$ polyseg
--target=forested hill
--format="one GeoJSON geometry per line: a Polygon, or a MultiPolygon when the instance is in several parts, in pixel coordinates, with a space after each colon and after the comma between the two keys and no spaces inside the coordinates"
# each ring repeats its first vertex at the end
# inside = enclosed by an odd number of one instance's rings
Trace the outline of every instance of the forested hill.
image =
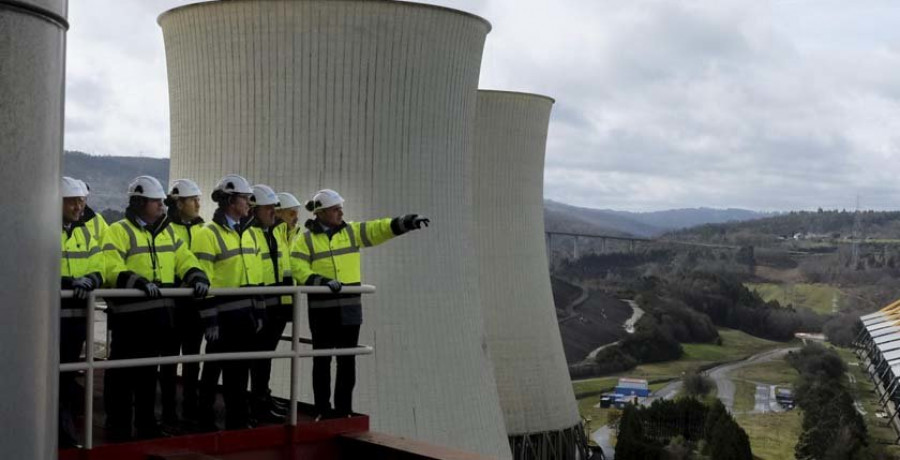
{"type": "Polygon", "coordinates": [[[95,156],[80,152],[68,151],[64,153],[62,166],[63,174],[86,181],[91,186],[91,194],[88,204],[98,212],[106,209],[123,210],[127,205],[126,189],[129,182],[134,178],[140,175],[149,175],[157,178],[166,186],[168,185],[169,159],[165,158],[160,159],[143,157],[95,156]]]}
{"type": "MultiPolygon", "coordinates": [[[[708,224],[670,233],[666,235],[676,239],[714,243],[733,243],[793,238],[804,239],[827,239],[834,240],[851,238],[853,234],[857,213],[853,211],[821,210],[808,212],[804,211],[786,213],[771,217],[748,221],[717,224],[708,224]]],[[[867,239],[900,239],[900,212],[892,211],[859,211],[860,237],[867,239]]]]}

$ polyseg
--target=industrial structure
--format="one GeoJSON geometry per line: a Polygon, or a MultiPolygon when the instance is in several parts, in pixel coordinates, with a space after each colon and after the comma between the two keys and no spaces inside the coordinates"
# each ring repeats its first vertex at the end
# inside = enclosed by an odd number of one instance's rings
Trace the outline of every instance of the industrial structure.
{"type": "Polygon", "coordinates": [[[349,221],[417,212],[429,216],[434,224],[426,237],[415,235],[369,251],[363,257],[363,280],[378,286],[380,293],[364,300],[364,321],[360,342],[373,345],[376,355],[360,362],[355,409],[370,414],[374,430],[503,458],[511,457],[487,345],[478,280],[472,174],[477,89],[483,46],[491,24],[479,17],[446,8],[392,1],[263,1],[239,0],[195,4],[173,9],[159,16],[166,47],[171,119],[171,177],[192,177],[207,191],[225,173],[240,171],[252,180],[306,197],[325,187],[337,190],[347,199],[345,210],[349,221]]]}
{"type": "MultiPolygon", "coordinates": [[[[207,191],[224,173],[241,172],[256,181],[306,197],[326,186],[344,194],[348,218],[359,220],[417,212],[429,216],[435,225],[426,236],[413,235],[369,252],[363,259],[364,280],[380,290],[364,299],[366,318],[358,347],[334,350],[301,350],[301,330],[293,331],[288,345],[271,356],[290,363],[280,393],[292,399],[299,397],[300,359],[325,354],[376,354],[359,362],[356,411],[371,414],[372,428],[388,435],[369,432],[369,417],[358,414],[346,419],[314,421],[292,403],[287,424],[139,442],[104,443],[101,427],[95,437],[93,401],[104,402],[93,390],[104,369],[249,357],[201,355],[97,361],[89,345],[83,362],[58,364],[59,312],[50,306],[59,304],[59,181],[62,144],[66,0],[0,0],[0,54],[3,66],[17,71],[0,73],[0,149],[5,155],[0,174],[10,190],[32,190],[5,204],[15,217],[0,224],[2,251],[13,261],[0,268],[0,291],[5,297],[2,333],[3,364],[11,373],[0,382],[0,416],[16,421],[0,439],[0,457],[38,459],[133,459],[184,452],[230,455],[257,452],[294,458],[312,453],[318,458],[454,458],[589,459],[556,325],[543,245],[542,194],[543,158],[552,99],[535,95],[477,90],[483,46],[491,25],[482,18],[448,8],[385,0],[238,0],[192,4],[161,14],[169,75],[172,177],[192,177],[207,191]],[[84,448],[57,450],[57,378],[59,371],[80,373],[85,389],[84,448]],[[502,239],[483,238],[500,217],[507,231],[502,239]]],[[[256,288],[261,296],[282,288],[300,305],[304,295],[322,287],[256,288]]],[[[132,289],[95,290],[96,296],[129,297],[145,295],[132,289]]],[[[93,337],[95,297],[88,297],[86,335],[93,337]]],[[[171,289],[164,296],[188,296],[187,289],[171,289]]],[[[214,295],[247,295],[245,288],[214,295]]],[[[358,287],[371,295],[373,286],[358,287]]]]}
{"type": "Polygon", "coordinates": [[[874,313],[865,315],[860,318],[862,325],[861,330],[856,340],[857,353],[868,374],[872,380],[880,397],[879,401],[890,415],[889,424],[893,426],[896,431],[900,434],[900,420],[898,420],[898,407],[900,407],[900,301],[897,301],[874,313]]]}
{"type": "Polygon", "coordinates": [[[7,263],[0,265],[0,295],[4,299],[0,307],[4,320],[0,322],[0,362],[6,374],[0,381],[0,417],[7,421],[0,442],[0,457],[14,459],[48,459],[56,457],[58,356],[59,310],[45,307],[59,304],[60,245],[59,232],[61,225],[59,183],[63,138],[65,43],[67,4],[66,0],[0,0],[0,171],[0,178],[8,195],[4,201],[4,211],[15,217],[0,221],[0,248],[7,263]],[[15,193],[26,189],[29,193],[15,193]]]}
{"type": "Polygon", "coordinates": [[[579,451],[583,430],[566,364],[552,296],[546,251],[543,244],[544,227],[543,210],[543,175],[546,140],[553,99],[535,94],[480,90],[478,94],[475,122],[474,179],[476,228],[481,302],[483,306],[488,346],[514,459],[563,459],[586,458],[585,451],[579,451]]]}

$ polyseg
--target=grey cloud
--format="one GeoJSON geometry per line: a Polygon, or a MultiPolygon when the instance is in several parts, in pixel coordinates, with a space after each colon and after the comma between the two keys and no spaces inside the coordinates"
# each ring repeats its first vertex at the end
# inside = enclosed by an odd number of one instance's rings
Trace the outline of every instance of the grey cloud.
{"type": "MultiPolygon", "coordinates": [[[[641,210],[701,206],[780,210],[852,205],[857,192],[879,207],[899,202],[895,184],[900,168],[900,50],[896,6],[889,0],[823,3],[763,1],[571,0],[558,2],[502,0],[434,1],[430,3],[467,10],[491,20],[494,27],[486,42],[481,87],[543,93],[557,99],[551,121],[545,172],[546,197],[583,206],[641,210]]],[[[83,0],[71,5],[73,19],[82,18],[70,33],[70,55],[77,59],[70,67],[67,122],[67,146],[119,154],[146,152],[161,156],[168,152],[164,57],[156,15],[185,1],[148,2],[83,0]],[[107,12],[115,21],[104,20],[97,11],[107,12]]]]}

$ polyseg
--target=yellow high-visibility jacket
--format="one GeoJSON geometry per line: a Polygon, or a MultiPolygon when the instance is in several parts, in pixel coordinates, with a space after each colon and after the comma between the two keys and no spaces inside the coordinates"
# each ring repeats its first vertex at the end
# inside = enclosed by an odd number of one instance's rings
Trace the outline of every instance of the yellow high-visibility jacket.
{"type": "MultiPolygon", "coordinates": [[[[204,223],[203,219],[199,217],[188,222],[183,222],[180,218],[177,213],[170,212],[169,217],[171,221],[170,226],[174,231],[177,237],[183,241],[184,241],[186,247],[190,250],[193,240],[202,228],[204,223]]],[[[182,284],[180,279],[176,279],[176,284],[182,284]]]]}
{"type": "MultiPolygon", "coordinates": [[[[102,251],[104,258],[107,285],[122,288],[133,288],[140,277],[158,284],[161,287],[175,287],[176,276],[189,284],[197,280],[207,278],[201,269],[197,259],[188,248],[184,241],[178,238],[166,219],[143,228],[132,211],[126,211],[126,218],[109,226],[102,240],[102,251]]],[[[122,299],[110,303],[113,313],[125,313],[174,306],[173,300],[165,298],[157,299],[145,299],[141,298],[134,301],[122,299]]]]}
{"type": "Polygon", "coordinates": [[[202,218],[198,218],[193,221],[187,223],[179,222],[171,222],[171,226],[175,232],[176,236],[183,240],[190,250],[193,240],[200,231],[202,230],[204,222],[202,218]]]}
{"type": "Polygon", "coordinates": [[[108,226],[108,225],[105,219],[102,215],[97,213],[91,208],[86,206],[82,216],[81,221],[84,222],[85,226],[90,233],[92,238],[99,242],[102,241],[102,238],[108,226]]]}
{"type": "MultiPolygon", "coordinates": [[[[286,239],[287,234],[286,230],[287,224],[279,220],[269,229],[265,229],[258,225],[253,225],[248,231],[253,231],[259,243],[263,274],[263,283],[268,286],[288,286],[293,285],[293,278],[291,272],[291,263],[289,258],[290,248],[286,239]]],[[[294,304],[290,295],[285,296],[270,296],[266,298],[266,306],[289,305],[294,304]]]]}
{"type": "MultiPolygon", "coordinates": [[[[238,223],[238,230],[229,227],[223,211],[219,208],[215,213],[212,222],[206,224],[193,238],[191,249],[196,256],[202,269],[209,277],[212,288],[231,288],[247,286],[261,286],[263,282],[263,266],[259,248],[265,241],[259,241],[255,233],[249,229],[252,219],[238,223]]],[[[252,297],[229,297],[205,303],[201,310],[201,317],[206,321],[214,321],[220,313],[242,310],[246,308],[265,308],[264,302],[256,302],[252,297]]]]}
{"type": "MultiPolygon", "coordinates": [[[[356,286],[361,285],[361,268],[360,249],[377,245],[406,232],[401,226],[399,219],[384,218],[365,222],[344,222],[338,227],[327,230],[316,220],[306,221],[306,230],[295,240],[291,254],[292,273],[297,283],[305,285],[324,285],[331,280],[339,280],[343,285],[356,286]]],[[[344,325],[354,325],[362,323],[361,297],[357,294],[308,295],[308,305],[310,309],[334,307],[342,307],[342,320],[344,325]]]]}
{"type": "MultiPolygon", "coordinates": [[[[61,264],[62,289],[71,289],[73,279],[81,277],[91,277],[96,287],[100,287],[103,282],[104,264],[98,241],[91,237],[90,233],[83,223],[73,223],[67,231],[64,227],[61,233],[62,260],[61,264]]],[[[78,299],[64,299],[61,303],[61,317],[85,317],[85,302],[78,299]]]]}

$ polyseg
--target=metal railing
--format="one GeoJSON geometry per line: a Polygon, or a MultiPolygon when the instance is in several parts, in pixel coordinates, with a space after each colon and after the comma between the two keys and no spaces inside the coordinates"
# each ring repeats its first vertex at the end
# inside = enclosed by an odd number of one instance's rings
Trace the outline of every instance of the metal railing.
{"type": "MultiPolygon", "coordinates": [[[[300,378],[300,359],[321,356],[367,355],[373,353],[373,346],[365,345],[349,348],[309,350],[300,348],[301,343],[311,343],[310,339],[303,339],[299,336],[300,308],[300,294],[332,294],[331,290],[324,286],[287,286],[275,287],[216,288],[210,290],[209,296],[222,296],[291,295],[293,300],[291,351],[276,351],[238,352],[154,357],[98,361],[94,359],[93,341],[95,325],[96,298],[139,298],[147,295],[138,289],[96,289],[88,295],[86,310],[86,348],[84,361],[60,364],[60,372],[70,372],[85,371],[84,395],[85,428],[83,449],[93,449],[93,415],[94,369],[103,369],[152,366],[171,364],[264,359],[291,359],[290,412],[287,422],[291,427],[297,425],[300,378]]],[[[189,297],[194,294],[191,288],[161,288],[162,297],[189,297]]],[[[341,294],[370,294],[375,292],[375,287],[370,285],[342,287],[341,294]]],[[[73,298],[73,290],[62,290],[61,298],[73,298]]]]}

